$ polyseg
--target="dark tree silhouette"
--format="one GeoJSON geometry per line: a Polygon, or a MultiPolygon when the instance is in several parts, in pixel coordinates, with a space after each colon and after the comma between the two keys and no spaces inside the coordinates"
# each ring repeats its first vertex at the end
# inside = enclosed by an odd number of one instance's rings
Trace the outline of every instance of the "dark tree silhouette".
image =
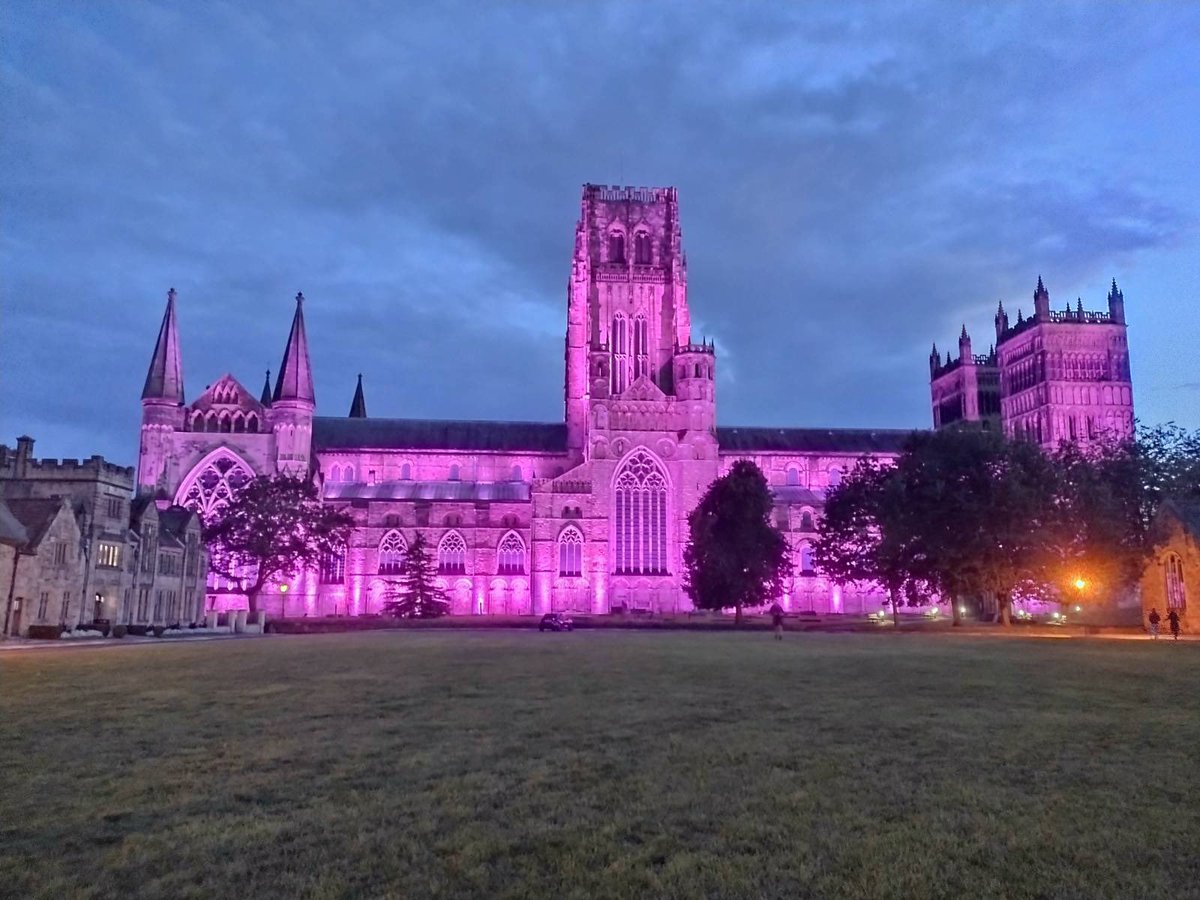
{"type": "Polygon", "coordinates": [[[398,618],[434,618],[448,613],[450,605],[444,593],[436,584],[436,565],[429,552],[429,545],[419,530],[407,550],[400,578],[389,583],[383,607],[385,613],[398,618]]]}

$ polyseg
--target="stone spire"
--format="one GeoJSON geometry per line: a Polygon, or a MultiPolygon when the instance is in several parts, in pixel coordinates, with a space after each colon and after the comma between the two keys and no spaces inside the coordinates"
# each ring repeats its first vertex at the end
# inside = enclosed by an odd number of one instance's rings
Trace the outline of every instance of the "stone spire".
{"type": "Polygon", "coordinates": [[[315,397],[303,315],[303,295],[299,292],[296,296],[296,309],[273,395],[273,402],[288,401],[298,401],[315,404],[315,397]]]}
{"type": "Polygon", "coordinates": [[[1003,306],[1003,302],[999,300],[997,312],[994,319],[997,342],[999,341],[1009,326],[1009,321],[1008,316],[1003,306]]]}
{"type": "Polygon", "coordinates": [[[1123,294],[1118,287],[1115,277],[1112,282],[1112,286],[1108,298],[1108,302],[1110,317],[1114,323],[1125,324],[1125,314],[1123,294]]]}
{"type": "Polygon", "coordinates": [[[262,392],[260,398],[260,403],[265,407],[269,407],[271,404],[272,393],[270,381],[270,372],[269,368],[266,372],[265,380],[262,392]]]}
{"type": "Polygon", "coordinates": [[[1050,312],[1049,299],[1049,294],[1043,283],[1041,276],[1039,274],[1037,285],[1034,294],[1034,299],[1035,309],[1034,316],[1036,320],[1043,321],[1048,320],[1050,312]]]}
{"type": "Polygon", "coordinates": [[[358,374],[357,385],[348,416],[351,418],[366,418],[367,415],[362,380],[362,373],[358,374]]]}
{"type": "Polygon", "coordinates": [[[964,323],[962,327],[959,339],[959,360],[965,364],[973,364],[973,354],[971,341],[964,323]]]}
{"type": "Polygon", "coordinates": [[[182,405],[184,398],[184,393],[180,350],[176,319],[175,305],[176,291],[172,287],[167,293],[167,303],[160,330],[141,396],[143,400],[166,400],[182,405]]]}

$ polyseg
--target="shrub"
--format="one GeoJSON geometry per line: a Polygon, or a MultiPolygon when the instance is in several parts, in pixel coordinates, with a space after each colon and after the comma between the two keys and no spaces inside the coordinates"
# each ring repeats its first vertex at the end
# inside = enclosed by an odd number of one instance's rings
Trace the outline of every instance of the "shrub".
{"type": "Polygon", "coordinates": [[[155,625],[152,629],[153,636],[157,638],[161,638],[166,630],[163,626],[159,625],[155,625]]]}
{"type": "Polygon", "coordinates": [[[139,625],[131,624],[126,626],[126,634],[133,636],[144,636],[150,631],[149,626],[145,625],[139,625]]]}
{"type": "Polygon", "coordinates": [[[27,637],[31,639],[59,639],[64,629],[61,625],[29,625],[27,632],[27,637]]]}
{"type": "Polygon", "coordinates": [[[118,639],[124,638],[127,633],[127,626],[120,624],[113,626],[112,633],[113,638],[118,639]]]}

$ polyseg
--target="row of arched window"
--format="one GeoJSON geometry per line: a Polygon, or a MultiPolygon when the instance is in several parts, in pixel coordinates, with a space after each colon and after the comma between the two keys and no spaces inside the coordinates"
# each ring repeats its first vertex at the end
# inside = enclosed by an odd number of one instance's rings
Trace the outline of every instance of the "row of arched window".
{"type": "Polygon", "coordinates": [[[247,414],[240,411],[226,411],[218,412],[211,410],[206,413],[201,411],[195,411],[189,421],[189,430],[195,432],[228,433],[259,433],[260,423],[258,415],[252,412],[247,414]]]}
{"type": "MultiPolygon", "coordinates": [[[[634,252],[634,263],[638,265],[652,265],[652,240],[648,231],[638,230],[634,236],[633,248],[634,252]]],[[[609,234],[608,245],[608,262],[615,263],[626,263],[626,246],[625,235],[619,231],[614,231],[609,234]]]]}
{"type": "MultiPolygon", "coordinates": [[[[802,474],[797,466],[789,466],[786,471],[786,485],[791,486],[802,486],[802,474]]],[[[843,474],[841,468],[837,466],[831,466],[827,471],[827,483],[829,487],[836,487],[840,484],[843,474]]]]}
{"type": "Polygon", "coordinates": [[[618,313],[613,317],[610,339],[610,351],[612,359],[612,374],[611,389],[614,394],[622,393],[636,378],[649,373],[649,355],[648,326],[644,316],[639,315],[630,323],[623,314],[618,313]],[[632,353],[630,347],[632,341],[632,353]]]}
{"type": "MultiPolygon", "coordinates": [[[[345,483],[354,482],[356,478],[356,471],[353,464],[339,465],[335,464],[330,467],[328,479],[329,483],[345,483]]],[[[519,482],[523,480],[523,470],[519,464],[515,464],[508,471],[508,481],[519,482]]],[[[412,481],[412,465],[405,462],[401,467],[400,474],[400,481],[412,481]]],[[[457,481],[461,479],[461,467],[457,464],[452,464],[448,472],[448,480],[457,481]]]]}

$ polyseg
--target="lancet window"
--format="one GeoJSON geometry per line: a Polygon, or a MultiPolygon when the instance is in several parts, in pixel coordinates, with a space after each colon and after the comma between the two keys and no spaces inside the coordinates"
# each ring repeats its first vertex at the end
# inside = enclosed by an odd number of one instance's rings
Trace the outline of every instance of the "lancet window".
{"type": "Polygon", "coordinates": [[[379,548],[379,566],[378,570],[380,574],[399,574],[403,571],[404,561],[407,550],[407,546],[403,536],[397,531],[393,530],[386,533],[381,541],[379,548]]]}
{"type": "Polygon", "coordinates": [[[623,315],[619,314],[613,317],[612,330],[610,337],[612,361],[612,392],[620,395],[629,385],[629,335],[627,329],[628,322],[623,315]]]}
{"type": "Polygon", "coordinates": [[[614,569],[617,574],[666,574],[667,567],[667,480],[658,461],[646,451],[640,449],[629,458],[618,473],[614,485],[615,560],[614,569]]]}
{"type": "Polygon", "coordinates": [[[567,527],[560,534],[558,540],[558,576],[563,577],[580,577],[582,573],[582,552],[583,540],[580,531],[573,527],[567,527]]]}
{"type": "Polygon", "coordinates": [[[1181,610],[1186,608],[1186,590],[1183,575],[1182,560],[1177,556],[1172,554],[1166,560],[1166,582],[1167,608],[1181,610]]]}
{"type": "Polygon", "coordinates": [[[439,573],[450,575],[466,573],[466,557],[467,549],[465,540],[458,531],[449,531],[444,535],[439,544],[437,556],[439,573]]]}
{"type": "Polygon", "coordinates": [[[800,550],[800,571],[802,575],[809,576],[815,574],[812,549],[810,545],[806,543],[801,545],[800,550]]]}
{"type": "Polygon", "coordinates": [[[640,231],[635,234],[634,243],[634,263],[640,265],[649,265],[652,263],[651,240],[650,235],[646,232],[640,231]]]}
{"type": "Polygon", "coordinates": [[[635,378],[648,374],[649,366],[647,323],[645,317],[639,316],[634,320],[634,330],[635,378]]]}
{"type": "Polygon", "coordinates": [[[619,232],[614,232],[609,235],[609,261],[615,263],[625,263],[625,236],[619,232]]]}
{"type": "Polygon", "coordinates": [[[509,531],[499,543],[497,572],[501,575],[523,574],[525,570],[525,544],[519,535],[515,532],[509,531]]]}
{"type": "Polygon", "coordinates": [[[319,580],[321,584],[340,584],[344,582],[345,574],[345,558],[346,554],[345,547],[323,555],[319,566],[319,580]]]}

